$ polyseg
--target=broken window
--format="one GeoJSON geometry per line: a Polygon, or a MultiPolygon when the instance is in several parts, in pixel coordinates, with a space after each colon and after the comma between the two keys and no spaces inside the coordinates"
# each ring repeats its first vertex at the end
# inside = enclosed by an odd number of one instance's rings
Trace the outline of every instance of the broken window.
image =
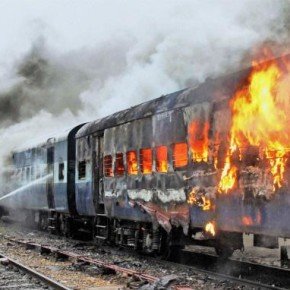
{"type": "Polygon", "coordinates": [[[188,163],[188,147],[186,143],[177,143],[173,145],[173,160],[174,168],[178,168],[186,166],[188,163]]]}
{"type": "Polygon", "coordinates": [[[128,174],[133,175],[137,175],[138,173],[138,169],[137,152],[135,151],[130,151],[126,153],[127,161],[127,168],[128,174]]]}
{"type": "Polygon", "coordinates": [[[152,150],[151,148],[147,148],[145,149],[141,149],[140,152],[140,168],[142,173],[145,174],[151,174],[152,172],[152,150]]]}
{"type": "Polygon", "coordinates": [[[78,168],[78,178],[81,179],[85,179],[86,175],[86,161],[81,161],[80,163],[79,161],[78,168]]]}
{"type": "Polygon", "coordinates": [[[123,153],[117,153],[116,156],[116,160],[115,167],[116,175],[118,176],[122,176],[124,175],[125,167],[124,169],[123,153]]]}
{"type": "Polygon", "coordinates": [[[113,175],[113,163],[112,156],[110,155],[106,155],[104,158],[104,175],[108,177],[112,177],[113,175]]]}
{"type": "Polygon", "coordinates": [[[64,163],[59,163],[59,167],[58,178],[60,180],[64,180],[64,163]]]}
{"type": "Polygon", "coordinates": [[[167,172],[168,168],[167,153],[168,155],[166,146],[159,146],[157,147],[156,148],[156,171],[159,172],[167,172]]]}

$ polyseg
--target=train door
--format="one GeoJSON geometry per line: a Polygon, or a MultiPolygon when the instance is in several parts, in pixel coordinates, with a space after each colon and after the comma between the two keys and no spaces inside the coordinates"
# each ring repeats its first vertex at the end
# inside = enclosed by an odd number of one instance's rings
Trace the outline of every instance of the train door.
{"type": "Polygon", "coordinates": [[[54,186],[53,182],[54,172],[54,147],[52,146],[47,148],[47,172],[48,176],[47,181],[47,198],[48,208],[50,209],[54,209],[55,205],[54,198],[54,186]]]}
{"type": "Polygon", "coordinates": [[[103,134],[101,135],[94,136],[94,141],[93,162],[93,189],[95,204],[96,209],[97,213],[103,213],[104,211],[104,195],[103,176],[103,134]]]}
{"type": "Polygon", "coordinates": [[[102,135],[98,135],[94,137],[94,142],[95,148],[94,146],[93,161],[93,190],[94,194],[96,211],[96,215],[94,223],[93,235],[95,243],[102,243],[103,241],[108,239],[109,235],[109,221],[105,212],[104,199],[104,191],[103,168],[103,133],[102,135]]]}

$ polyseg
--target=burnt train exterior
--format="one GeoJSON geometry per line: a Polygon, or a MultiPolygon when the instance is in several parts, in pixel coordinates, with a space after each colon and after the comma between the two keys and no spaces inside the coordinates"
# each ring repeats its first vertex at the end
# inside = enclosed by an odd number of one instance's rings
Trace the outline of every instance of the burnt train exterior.
{"type": "MultiPolygon", "coordinates": [[[[75,229],[85,228],[92,233],[96,241],[110,241],[116,244],[125,245],[150,252],[165,252],[169,246],[181,246],[198,238],[198,233],[202,233],[203,239],[215,239],[215,245],[219,254],[230,255],[232,251],[243,247],[242,233],[254,233],[258,244],[262,244],[261,236],[282,237],[290,237],[289,212],[289,191],[287,186],[275,189],[276,195],[269,199],[257,187],[257,181],[268,169],[253,145],[245,149],[242,154],[234,154],[229,157],[238,169],[235,187],[225,194],[220,188],[220,182],[227,158],[228,138],[231,127],[232,114],[229,103],[234,93],[249,74],[250,69],[217,79],[209,79],[200,86],[179,91],[139,105],[73,129],[61,139],[51,139],[44,144],[14,154],[15,176],[29,176],[38,164],[43,164],[45,181],[36,183],[2,199],[0,203],[3,208],[15,207],[24,209],[32,214],[34,219],[44,227],[61,231],[66,234],[75,229]],[[215,228],[216,233],[205,233],[208,224],[215,228]],[[196,144],[200,145],[198,150],[196,144]]],[[[287,162],[285,177],[290,167],[287,162]]]]}

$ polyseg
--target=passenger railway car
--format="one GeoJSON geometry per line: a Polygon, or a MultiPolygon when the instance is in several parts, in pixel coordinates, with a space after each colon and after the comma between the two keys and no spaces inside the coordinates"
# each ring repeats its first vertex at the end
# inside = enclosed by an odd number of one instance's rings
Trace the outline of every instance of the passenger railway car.
{"type": "Polygon", "coordinates": [[[62,135],[49,138],[45,142],[35,145],[37,146],[28,145],[23,149],[13,152],[12,162],[15,169],[11,177],[11,181],[12,188],[10,193],[5,196],[0,202],[3,209],[14,211],[20,209],[25,214],[27,222],[31,224],[37,223],[41,228],[53,230],[60,227],[65,233],[70,229],[71,221],[77,214],[76,210],[75,191],[75,132],[83,125],[79,125],[62,135]]]}
{"type": "Polygon", "coordinates": [[[30,213],[36,221],[44,227],[59,231],[65,234],[84,229],[90,232],[97,242],[106,241],[148,252],[168,253],[168,249],[199,241],[213,241],[218,254],[229,256],[234,250],[243,248],[243,233],[254,233],[257,246],[277,246],[278,237],[290,237],[289,212],[289,151],[290,133],[287,127],[287,112],[289,97],[283,84],[289,72],[289,55],[221,78],[207,80],[201,85],[176,92],[77,127],[60,139],[51,138],[43,144],[14,154],[15,175],[22,183],[18,189],[0,200],[3,209],[13,205],[30,213]],[[40,177],[45,178],[38,182],[28,183],[40,177]],[[269,80],[268,73],[274,82],[269,85],[269,80]],[[36,170],[43,165],[44,171],[36,170]]]}

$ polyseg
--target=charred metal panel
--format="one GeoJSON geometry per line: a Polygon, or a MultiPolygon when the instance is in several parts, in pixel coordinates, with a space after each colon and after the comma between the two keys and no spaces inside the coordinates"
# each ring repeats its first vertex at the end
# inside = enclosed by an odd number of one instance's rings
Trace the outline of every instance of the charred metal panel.
{"type": "Polygon", "coordinates": [[[290,226],[289,222],[290,216],[289,211],[290,201],[290,197],[286,196],[277,196],[277,198],[270,201],[265,200],[263,201],[254,199],[250,202],[245,202],[237,193],[236,196],[228,196],[219,198],[217,205],[217,221],[221,229],[230,231],[245,232],[273,236],[290,237],[290,226]]]}
{"type": "Polygon", "coordinates": [[[155,146],[162,145],[170,145],[174,143],[186,142],[186,128],[184,122],[184,118],[182,110],[176,110],[174,111],[170,111],[162,113],[156,115],[152,117],[153,123],[153,133],[155,146]]]}
{"type": "Polygon", "coordinates": [[[78,162],[88,160],[91,158],[92,148],[92,138],[91,136],[87,136],[82,138],[77,139],[76,143],[77,149],[77,160],[78,162]]]}

